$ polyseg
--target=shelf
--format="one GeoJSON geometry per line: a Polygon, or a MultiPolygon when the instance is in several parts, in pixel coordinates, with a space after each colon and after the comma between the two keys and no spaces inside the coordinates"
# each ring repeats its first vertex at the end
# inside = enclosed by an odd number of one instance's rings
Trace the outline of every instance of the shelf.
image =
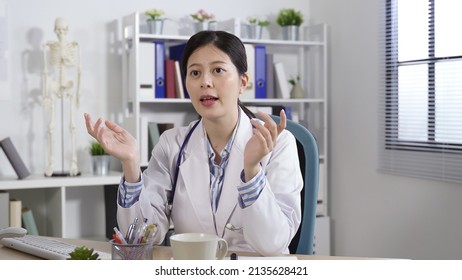
{"type": "Polygon", "coordinates": [[[271,45],[278,45],[286,47],[291,46],[298,47],[319,46],[324,46],[324,42],[312,41],[299,41],[279,40],[274,40],[270,39],[264,40],[258,40],[242,39],[243,44],[244,43],[258,44],[271,45]]]}
{"type": "MultiPolygon", "coordinates": [[[[245,104],[267,104],[271,105],[288,104],[313,103],[324,103],[326,100],[319,98],[304,98],[302,99],[254,99],[240,100],[245,104]]],[[[189,104],[191,103],[190,99],[163,98],[165,99],[158,98],[160,99],[144,100],[140,100],[140,103],[146,103],[179,104],[189,104]]]]}
{"type": "Polygon", "coordinates": [[[117,172],[112,172],[108,175],[104,176],[96,176],[92,174],[83,174],[79,176],[57,177],[46,177],[43,175],[32,175],[22,180],[11,178],[0,178],[0,190],[30,189],[37,189],[61,187],[80,187],[85,186],[106,185],[119,184],[121,176],[121,173],[117,172]]]}
{"type": "MultiPolygon", "coordinates": [[[[244,43],[270,45],[289,47],[290,46],[296,47],[319,46],[323,46],[326,44],[321,41],[298,41],[280,40],[264,39],[260,40],[250,39],[242,39],[243,44],[244,43]]],[[[160,40],[168,42],[178,41],[182,41],[186,42],[190,36],[180,35],[158,35],[142,33],[138,35],[141,41],[155,41],[160,40]]]]}

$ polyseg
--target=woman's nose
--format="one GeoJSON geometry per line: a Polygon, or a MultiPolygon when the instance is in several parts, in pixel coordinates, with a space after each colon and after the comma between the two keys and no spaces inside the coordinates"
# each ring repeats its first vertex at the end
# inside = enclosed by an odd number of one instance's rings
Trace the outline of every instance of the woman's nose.
{"type": "Polygon", "coordinates": [[[212,81],[208,75],[204,75],[201,81],[201,88],[212,88],[212,81]]]}

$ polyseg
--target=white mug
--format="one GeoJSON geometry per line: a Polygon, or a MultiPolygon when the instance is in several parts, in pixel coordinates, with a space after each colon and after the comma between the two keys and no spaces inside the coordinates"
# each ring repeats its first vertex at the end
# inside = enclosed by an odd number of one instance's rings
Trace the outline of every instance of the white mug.
{"type": "Polygon", "coordinates": [[[183,233],[170,236],[170,240],[172,251],[173,260],[209,260],[222,259],[226,256],[228,249],[228,244],[225,240],[215,235],[200,233],[183,233]]]}

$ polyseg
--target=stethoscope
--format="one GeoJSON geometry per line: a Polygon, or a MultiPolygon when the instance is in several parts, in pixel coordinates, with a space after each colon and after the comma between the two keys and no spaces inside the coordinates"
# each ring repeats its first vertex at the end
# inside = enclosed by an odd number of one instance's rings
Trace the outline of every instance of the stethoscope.
{"type": "MultiPolygon", "coordinates": [[[[188,132],[180,148],[175,168],[175,172],[174,177],[172,188],[172,195],[168,198],[166,208],[167,216],[170,217],[173,206],[173,201],[177,183],[180,165],[182,160],[182,156],[185,148],[190,139],[191,135],[199,124],[201,120],[200,118],[188,132]]],[[[228,218],[225,226],[221,235],[222,239],[226,229],[233,231],[238,231],[242,230],[242,227],[236,227],[230,223],[230,221],[237,207],[237,202],[228,218]]],[[[218,235],[215,217],[215,214],[213,214],[213,220],[216,233],[218,235]]]]}

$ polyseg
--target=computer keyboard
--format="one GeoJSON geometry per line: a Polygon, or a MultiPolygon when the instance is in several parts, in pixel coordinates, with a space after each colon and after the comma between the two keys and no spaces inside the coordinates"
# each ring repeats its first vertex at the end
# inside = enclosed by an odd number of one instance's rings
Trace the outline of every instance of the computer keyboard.
{"type": "MultiPolygon", "coordinates": [[[[0,241],[4,246],[33,255],[46,259],[53,260],[64,260],[70,257],[70,253],[74,251],[77,246],[53,239],[42,236],[28,235],[23,236],[25,237],[4,238],[0,240],[0,241]]],[[[94,251],[99,254],[99,259],[106,260],[111,260],[111,254],[106,252],[94,251]]]]}

